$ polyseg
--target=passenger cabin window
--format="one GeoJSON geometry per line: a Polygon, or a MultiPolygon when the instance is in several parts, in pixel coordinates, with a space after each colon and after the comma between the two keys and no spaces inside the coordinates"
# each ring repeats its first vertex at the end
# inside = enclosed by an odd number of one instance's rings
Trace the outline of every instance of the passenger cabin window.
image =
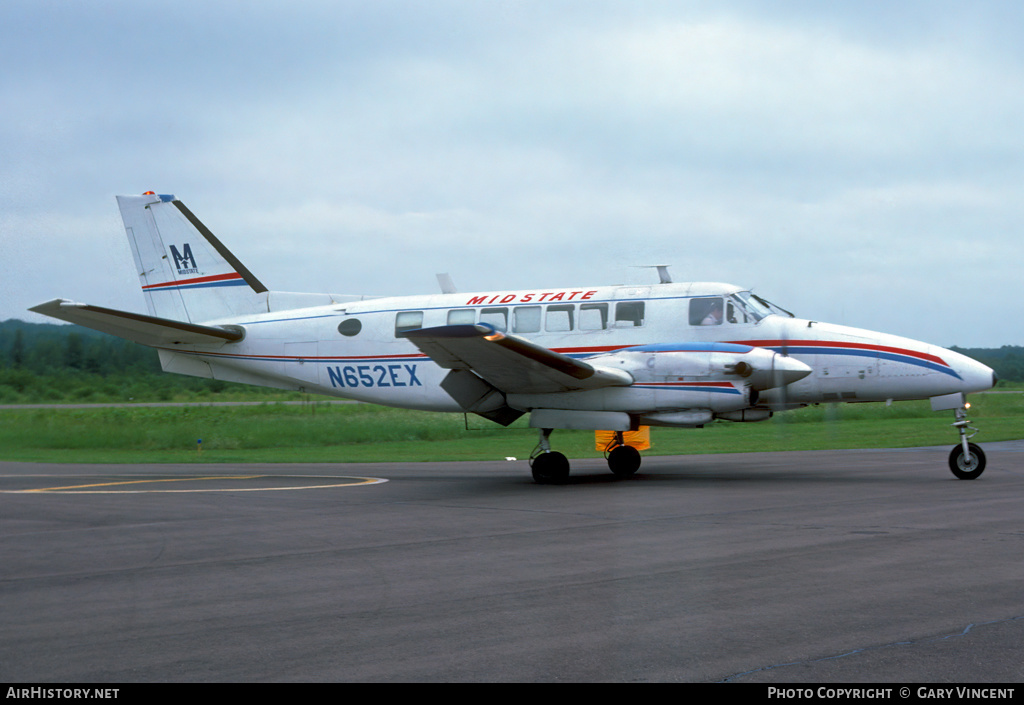
{"type": "Polygon", "coordinates": [[[644,325],[645,302],[641,301],[617,302],[615,313],[615,327],[619,328],[628,327],[636,327],[644,325]]]}
{"type": "Polygon", "coordinates": [[[707,326],[720,325],[723,321],[723,305],[724,301],[722,297],[702,297],[690,299],[689,320],[691,326],[707,326]]]}
{"type": "Polygon", "coordinates": [[[541,306],[523,306],[513,308],[513,333],[535,333],[541,330],[541,306]]]}
{"type": "Polygon", "coordinates": [[[608,329],[608,304],[604,303],[597,303],[595,304],[583,304],[580,306],[578,326],[580,330],[588,331],[608,329]]]}
{"type": "MultiPolygon", "coordinates": [[[[543,332],[559,332],[607,330],[610,326],[610,303],[584,303],[580,304],[558,304],[503,307],[451,309],[447,313],[447,325],[471,325],[478,322],[489,325],[502,332],[511,331],[518,334],[529,334],[543,332]]],[[[644,325],[645,301],[631,301],[616,303],[614,327],[635,327],[644,325]]],[[[422,328],[422,312],[400,312],[396,321],[396,336],[401,337],[402,332],[422,328]]]]}
{"type": "Polygon", "coordinates": [[[545,330],[549,332],[561,332],[572,331],[574,324],[575,305],[570,304],[548,306],[545,324],[545,330]]]}
{"type": "Polygon", "coordinates": [[[485,308],[481,310],[480,317],[480,323],[484,323],[489,325],[502,332],[508,331],[508,307],[500,307],[498,308],[485,308]]]}
{"type": "Polygon", "coordinates": [[[476,310],[468,308],[466,309],[458,309],[450,310],[447,315],[447,325],[472,325],[476,323],[476,310]]]}
{"type": "Polygon", "coordinates": [[[423,311],[405,311],[397,313],[395,327],[395,337],[403,337],[406,332],[422,328],[423,320],[423,311]]]}

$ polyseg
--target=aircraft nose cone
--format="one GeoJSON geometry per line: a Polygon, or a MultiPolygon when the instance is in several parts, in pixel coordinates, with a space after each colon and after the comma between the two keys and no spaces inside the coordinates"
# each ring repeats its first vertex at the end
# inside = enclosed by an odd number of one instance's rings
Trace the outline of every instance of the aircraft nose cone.
{"type": "Polygon", "coordinates": [[[998,379],[994,370],[986,365],[964,355],[950,351],[944,351],[947,360],[960,379],[960,390],[966,393],[984,391],[995,386],[998,379]]]}

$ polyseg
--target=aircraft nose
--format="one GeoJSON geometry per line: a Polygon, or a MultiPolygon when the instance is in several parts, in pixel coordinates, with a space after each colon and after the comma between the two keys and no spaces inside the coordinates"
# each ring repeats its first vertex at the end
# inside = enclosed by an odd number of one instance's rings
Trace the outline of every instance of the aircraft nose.
{"type": "Polygon", "coordinates": [[[961,354],[948,351],[951,358],[950,364],[962,380],[962,391],[966,393],[983,391],[994,387],[998,379],[994,370],[980,362],[961,354]]]}

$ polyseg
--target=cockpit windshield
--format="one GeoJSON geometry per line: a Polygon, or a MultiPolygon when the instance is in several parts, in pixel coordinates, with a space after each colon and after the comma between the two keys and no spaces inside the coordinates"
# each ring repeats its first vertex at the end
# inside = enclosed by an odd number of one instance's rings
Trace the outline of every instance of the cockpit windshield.
{"type": "Polygon", "coordinates": [[[792,313],[755,295],[749,291],[742,291],[729,295],[700,296],[689,299],[689,325],[694,326],[715,326],[733,324],[756,324],[770,315],[783,315],[794,318],[792,313]]]}
{"type": "Polygon", "coordinates": [[[742,291],[734,294],[730,297],[743,311],[750,320],[756,323],[769,315],[775,314],[784,315],[790,317],[796,317],[792,313],[756,295],[749,291],[742,291]]]}

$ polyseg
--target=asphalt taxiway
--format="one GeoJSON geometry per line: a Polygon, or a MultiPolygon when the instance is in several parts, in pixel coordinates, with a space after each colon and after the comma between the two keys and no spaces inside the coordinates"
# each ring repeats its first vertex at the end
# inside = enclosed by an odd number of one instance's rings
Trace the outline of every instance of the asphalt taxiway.
{"type": "Polygon", "coordinates": [[[0,463],[0,680],[8,682],[255,681],[453,681],[1012,682],[1024,679],[1019,647],[1024,641],[1024,442],[984,443],[989,467],[978,481],[956,481],[945,466],[948,448],[648,457],[636,478],[617,479],[598,461],[575,461],[567,486],[535,486],[524,462],[413,464],[104,466],[0,463]]]}

